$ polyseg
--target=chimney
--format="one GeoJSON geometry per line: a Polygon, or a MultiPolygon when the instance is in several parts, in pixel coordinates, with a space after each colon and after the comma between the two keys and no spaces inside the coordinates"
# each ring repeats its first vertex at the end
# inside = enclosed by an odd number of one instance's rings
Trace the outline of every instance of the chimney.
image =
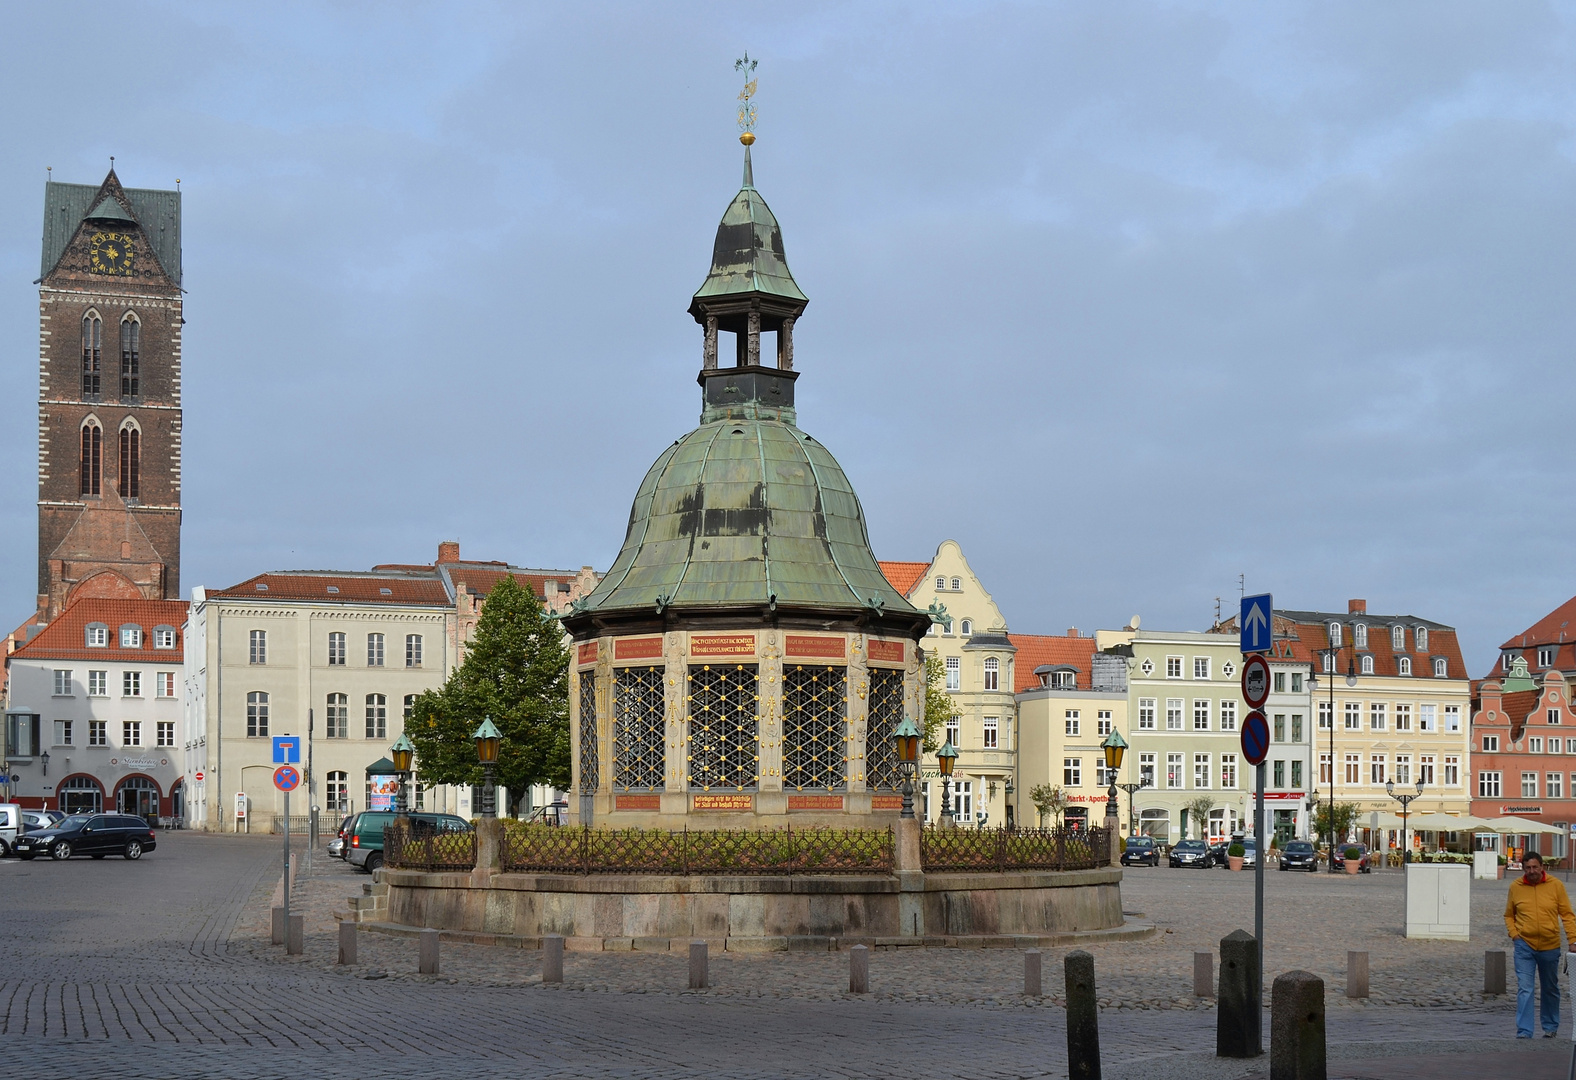
{"type": "Polygon", "coordinates": [[[458,541],[443,541],[439,543],[438,550],[437,564],[457,563],[460,559],[460,546],[458,541]]]}
{"type": "Polygon", "coordinates": [[[1078,638],[1079,633],[1076,627],[1069,627],[1067,630],[1067,637],[1072,638],[1078,638]]]}
{"type": "Polygon", "coordinates": [[[1366,600],[1362,599],[1352,599],[1348,601],[1348,613],[1353,615],[1360,614],[1366,614],[1366,600]]]}

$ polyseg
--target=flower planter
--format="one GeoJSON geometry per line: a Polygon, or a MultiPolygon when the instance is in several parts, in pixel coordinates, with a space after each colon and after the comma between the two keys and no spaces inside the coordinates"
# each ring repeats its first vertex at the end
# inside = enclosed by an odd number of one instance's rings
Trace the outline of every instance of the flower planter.
{"type": "Polygon", "coordinates": [[[1243,867],[1244,857],[1238,856],[1228,856],[1228,866],[1231,871],[1241,871],[1243,867]]]}
{"type": "Polygon", "coordinates": [[[1361,858],[1346,858],[1344,862],[1345,873],[1355,876],[1359,874],[1361,869],[1361,858]]]}

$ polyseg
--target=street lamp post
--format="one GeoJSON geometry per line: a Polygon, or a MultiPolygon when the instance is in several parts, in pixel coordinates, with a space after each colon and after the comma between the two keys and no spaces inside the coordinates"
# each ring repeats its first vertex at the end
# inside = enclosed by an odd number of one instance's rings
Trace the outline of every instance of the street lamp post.
{"type": "Polygon", "coordinates": [[[905,716],[893,736],[899,762],[903,777],[902,800],[900,819],[914,819],[913,796],[913,778],[918,762],[921,733],[912,718],[905,716]]]}
{"type": "Polygon", "coordinates": [[[1401,803],[1402,807],[1403,831],[1402,841],[1403,849],[1403,863],[1410,863],[1411,851],[1409,841],[1407,821],[1409,804],[1423,794],[1424,782],[1420,777],[1415,786],[1415,794],[1402,793],[1397,794],[1393,780],[1387,782],[1386,787],[1387,794],[1401,803]]]}
{"type": "Polygon", "coordinates": [[[1141,777],[1138,782],[1125,782],[1114,785],[1119,789],[1129,793],[1129,836],[1134,838],[1137,834],[1136,829],[1136,819],[1134,813],[1133,796],[1136,791],[1151,786],[1147,779],[1141,777]]]}
{"type": "MultiPolygon", "coordinates": [[[[1329,754],[1331,768],[1329,806],[1329,828],[1330,848],[1328,873],[1336,873],[1336,861],[1335,814],[1336,798],[1335,794],[1337,767],[1334,736],[1336,721],[1334,706],[1335,670],[1341,646],[1319,650],[1325,660],[1326,680],[1328,686],[1329,754]]],[[[1348,688],[1357,686],[1355,650],[1349,660],[1345,681],[1348,688]]],[[[1317,690],[1318,676],[1310,676],[1310,690],[1317,690]]]]}
{"type": "Polygon", "coordinates": [[[390,750],[399,783],[396,801],[396,814],[408,814],[407,782],[412,766],[414,746],[403,733],[390,750]]]}
{"type": "Polygon", "coordinates": [[[496,803],[494,781],[494,772],[498,760],[501,740],[501,733],[490,718],[485,718],[472,737],[476,744],[478,759],[483,768],[484,777],[482,797],[481,818],[496,818],[496,803]]]}
{"type": "Polygon", "coordinates": [[[938,767],[943,782],[942,805],[939,825],[943,828],[954,828],[955,822],[950,795],[950,780],[958,753],[951,743],[949,738],[937,753],[938,767]]]}
{"type": "Polygon", "coordinates": [[[1309,795],[1305,805],[1310,827],[1310,834],[1317,836],[1316,827],[1316,813],[1320,798],[1320,791],[1316,787],[1309,795]]]}
{"type": "Polygon", "coordinates": [[[1117,839],[1119,832],[1116,777],[1121,765],[1127,745],[1114,726],[1111,732],[1101,744],[1109,780],[1106,816],[1106,826],[1110,851],[1110,860],[1114,865],[1117,861],[1117,839]]]}
{"type": "Polygon", "coordinates": [[[1017,813],[1013,798],[1015,791],[1014,782],[1010,777],[1005,781],[1004,788],[1005,803],[1007,819],[1005,825],[1010,830],[1016,830],[1017,813]]]}

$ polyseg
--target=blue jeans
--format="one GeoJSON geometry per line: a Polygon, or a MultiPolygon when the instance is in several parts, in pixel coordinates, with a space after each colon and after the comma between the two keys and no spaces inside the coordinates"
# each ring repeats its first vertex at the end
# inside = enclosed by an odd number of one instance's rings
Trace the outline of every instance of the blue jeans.
{"type": "Polygon", "coordinates": [[[1514,943],[1514,962],[1518,987],[1516,1020],[1518,1037],[1529,1037],[1533,1035],[1533,1001],[1535,977],[1541,980],[1541,1021],[1544,1032],[1556,1032],[1559,1026],[1560,1016],[1559,964],[1561,952],[1559,948],[1547,950],[1534,950],[1524,940],[1517,938],[1514,943]]]}

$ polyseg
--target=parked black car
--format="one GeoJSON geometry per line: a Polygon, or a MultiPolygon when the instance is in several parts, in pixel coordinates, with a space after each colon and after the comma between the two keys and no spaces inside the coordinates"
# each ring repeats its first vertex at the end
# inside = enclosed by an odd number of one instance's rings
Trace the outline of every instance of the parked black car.
{"type": "Polygon", "coordinates": [[[1291,840],[1286,842],[1280,849],[1278,865],[1279,870],[1304,870],[1312,872],[1318,869],[1320,855],[1315,845],[1308,841],[1291,840]]]}
{"type": "Polygon", "coordinates": [[[1169,858],[1169,866],[1175,868],[1187,867],[1205,869],[1214,865],[1214,857],[1208,845],[1203,840],[1182,840],[1172,848],[1169,858]]]}
{"type": "Polygon", "coordinates": [[[143,854],[156,848],[156,835],[143,818],[117,814],[79,814],[66,817],[52,828],[28,833],[16,841],[15,851],[19,858],[27,861],[43,854],[62,861],[76,855],[86,855],[99,860],[112,853],[128,860],[138,860],[143,854]]]}
{"type": "Polygon", "coordinates": [[[1121,856],[1120,862],[1122,866],[1137,865],[1146,865],[1158,867],[1160,859],[1159,851],[1151,837],[1131,837],[1126,842],[1126,847],[1121,856]]]}
{"type": "Polygon", "coordinates": [[[1222,868],[1230,868],[1227,861],[1231,840],[1223,839],[1210,844],[1210,853],[1215,866],[1222,868]]]}

